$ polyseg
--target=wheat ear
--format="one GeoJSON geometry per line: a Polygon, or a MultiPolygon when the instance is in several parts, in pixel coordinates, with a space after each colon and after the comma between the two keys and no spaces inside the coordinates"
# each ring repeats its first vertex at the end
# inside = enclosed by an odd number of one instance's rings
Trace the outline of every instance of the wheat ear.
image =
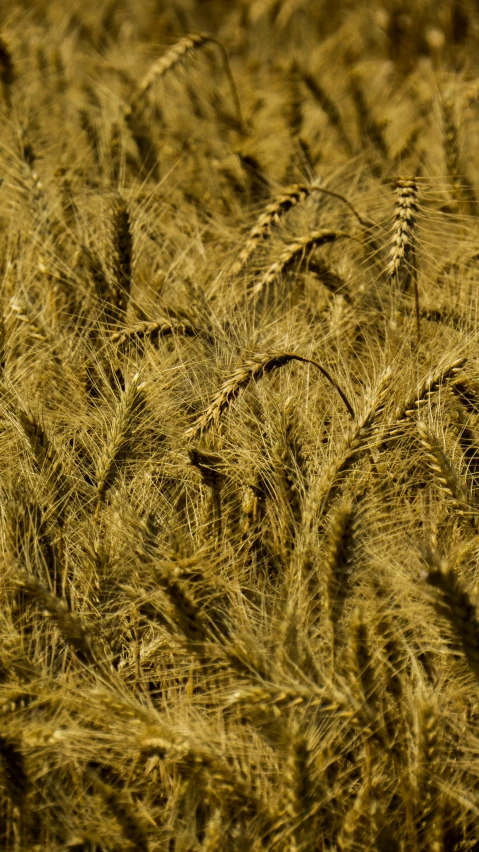
{"type": "Polygon", "coordinates": [[[446,452],[443,443],[424,422],[418,422],[417,426],[422,444],[426,451],[428,464],[440,490],[452,501],[458,514],[468,517],[473,526],[475,525],[478,508],[471,504],[471,499],[467,488],[446,452]]]}
{"type": "Polygon", "coordinates": [[[451,624],[456,634],[460,640],[465,657],[471,671],[479,682],[479,620],[476,607],[453,567],[449,565],[446,559],[442,559],[437,552],[427,550],[422,554],[428,568],[425,578],[429,585],[438,590],[440,596],[437,602],[437,609],[451,624]]]}
{"type": "Polygon", "coordinates": [[[415,818],[416,828],[419,838],[429,835],[433,826],[435,813],[437,806],[436,800],[438,793],[437,789],[436,774],[441,771],[438,762],[439,730],[438,712],[434,702],[423,698],[419,703],[418,712],[417,747],[417,761],[415,791],[415,818]]]}
{"type": "Polygon", "coordinates": [[[8,797],[15,807],[21,808],[24,805],[28,791],[29,785],[29,779],[26,770],[24,757],[18,742],[7,736],[0,735],[0,779],[8,797]]]}
{"type": "Polygon", "coordinates": [[[192,33],[183,37],[152,65],[140,83],[137,97],[143,98],[149,92],[156,80],[162,77],[190,55],[193,51],[207,44],[214,44],[219,50],[222,57],[224,70],[228,79],[240,127],[244,131],[244,124],[239,97],[226,50],[221,42],[208,34],[200,33],[192,33]]]}
{"type": "Polygon", "coordinates": [[[136,808],[128,796],[121,793],[113,786],[102,781],[96,772],[87,766],[86,773],[106,805],[114,816],[121,830],[123,835],[133,846],[137,852],[148,852],[149,846],[146,832],[142,824],[136,808]]]}
{"type": "Polygon", "coordinates": [[[0,35],[0,83],[2,84],[5,103],[9,109],[11,106],[11,90],[14,80],[14,65],[12,55],[8,46],[4,39],[0,35]]]}
{"type": "Polygon", "coordinates": [[[426,378],[417,385],[414,395],[396,409],[392,422],[389,426],[389,433],[394,434],[398,428],[418,414],[425,403],[444,386],[451,382],[454,387],[456,377],[462,370],[467,362],[467,358],[454,356],[452,359],[444,359],[437,367],[435,371],[430,373],[426,378]]]}
{"type": "Polygon", "coordinates": [[[313,76],[307,73],[302,73],[301,78],[306,87],[313,96],[331,123],[335,128],[345,148],[350,155],[353,153],[350,141],[345,131],[343,121],[339,110],[333,100],[316,80],[313,76]]]}
{"type": "Polygon", "coordinates": [[[327,597],[329,619],[332,627],[333,649],[333,661],[336,657],[337,652],[343,639],[340,623],[346,599],[348,595],[352,564],[356,549],[356,534],[357,512],[356,507],[352,501],[348,501],[340,507],[334,518],[329,539],[328,557],[326,561],[327,597]]]}
{"type": "Polygon", "coordinates": [[[119,194],[114,203],[112,224],[113,240],[112,270],[113,276],[113,302],[115,310],[120,316],[124,316],[127,309],[131,285],[133,244],[129,212],[125,201],[119,194]]]}
{"type": "Polygon", "coordinates": [[[222,413],[227,410],[236,397],[252,382],[256,382],[272,371],[277,369],[294,360],[315,366],[325,377],[340,395],[350,415],[354,419],[354,411],[346,396],[337,383],[325,368],[315,361],[295,353],[284,353],[268,352],[256,356],[240,365],[223,384],[204,413],[198,419],[195,424],[187,430],[186,435],[196,438],[200,433],[205,433],[212,427],[218,425],[222,413]]]}
{"type": "Polygon", "coordinates": [[[57,626],[65,642],[71,645],[79,659],[84,662],[90,662],[95,661],[95,657],[92,644],[92,637],[84,626],[79,616],[70,610],[68,603],[64,598],[57,597],[43,586],[32,576],[22,573],[15,576],[15,581],[26,597],[33,601],[45,610],[57,626]]]}
{"type": "Polygon", "coordinates": [[[250,231],[246,242],[231,270],[232,275],[239,274],[258,247],[260,242],[270,235],[272,225],[279,222],[281,216],[309,196],[313,192],[320,188],[306,184],[294,184],[283,189],[273,201],[269,203],[250,231]]]}
{"type": "Polygon", "coordinates": [[[307,252],[342,238],[357,239],[351,235],[344,232],[322,229],[311,233],[294,242],[287,245],[284,251],[276,262],[271,265],[263,276],[255,283],[250,292],[250,297],[257,298],[263,291],[267,287],[271,284],[296,260],[307,252]]]}
{"type": "Polygon", "coordinates": [[[260,242],[270,236],[272,224],[277,224],[281,216],[299,203],[306,199],[312,192],[318,192],[339,199],[349,207],[361,225],[368,228],[373,224],[362,217],[351,202],[344,196],[332,190],[310,184],[295,184],[283,189],[275,199],[269,203],[250,231],[246,242],[231,270],[232,275],[239,274],[259,246],[260,242]]]}
{"type": "Polygon", "coordinates": [[[96,465],[96,491],[98,499],[98,508],[103,501],[108,491],[114,483],[118,473],[119,465],[132,439],[134,430],[140,413],[142,409],[144,384],[140,380],[140,376],[137,372],[121,396],[108,432],[105,443],[96,465]]]}
{"type": "Polygon", "coordinates": [[[62,463],[55,447],[39,420],[31,413],[24,409],[16,400],[15,405],[15,413],[24,435],[28,442],[37,468],[39,473],[44,475],[50,487],[55,508],[55,515],[61,527],[63,522],[63,513],[70,489],[67,478],[64,472],[62,463]]]}
{"type": "MultiPolygon", "coordinates": [[[[412,272],[414,288],[417,334],[418,346],[420,342],[420,317],[419,296],[415,255],[415,225],[418,208],[418,187],[416,179],[412,177],[399,177],[396,181],[395,190],[396,200],[394,234],[390,261],[387,267],[387,274],[390,279],[396,277],[399,286],[399,273],[406,263],[412,272]],[[411,258],[411,265],[407,263],[411,258]]],[[[407,290],[407,281],[403,288],[407,290]]]]}
{"type": "Polygon", "coordinates": [[[143,321],[127,327],[112,334],[111,340],[121,348],[131,341],[138,341],[147,340],[154,344],[156,344],[160,338],[167,337],[177,334],[184,337],[195,337],[202,334],[202,330],[195,327],[188,323],[179,320],[162,318],[162,319],[150,321],[143,321]]]}

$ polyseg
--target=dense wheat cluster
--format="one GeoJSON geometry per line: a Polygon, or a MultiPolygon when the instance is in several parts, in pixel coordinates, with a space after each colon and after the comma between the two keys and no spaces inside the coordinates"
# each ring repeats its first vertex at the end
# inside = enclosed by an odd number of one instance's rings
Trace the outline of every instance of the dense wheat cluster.
{"type": "Polygon", "coordinates": [[[0,7],[0,543],[0,848],[14,852],[263,852],[459,852],[479,849],[479,364],[479,150],[478,5],[472,0],[167,0],[2,0],[0,7]]]}

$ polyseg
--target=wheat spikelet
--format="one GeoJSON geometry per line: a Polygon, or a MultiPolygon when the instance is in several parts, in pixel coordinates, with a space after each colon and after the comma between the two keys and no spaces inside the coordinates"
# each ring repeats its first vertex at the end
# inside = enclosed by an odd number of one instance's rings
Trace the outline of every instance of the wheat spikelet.
{"type": "Polygon", "coordinates": [[[30,447],[37,469],[45,478],[52,492],[54,512],[61,527],[63,523],[63,514],[71,489],[60,458],[54,444],[47,434],[41,422],[30,412],[15,401],[15,416],[30,447]]]}
{"type": "Polygon", "coordinates": [[[344,439],[337,453],[328,465],[322,470],[310,492],[305,518],[306,528],[312,530],[315,524],[317,512],[320,508],[325,514],[337,495],[341,492],[342,484],[341,475],[350,470],[364,450],[368,445],[368,440],[374,432],[378,419],[384,410],[391,385],[392,369],[388,366],[380,376],[376,386],[368,393],[362,413],[355,418],[355,422],[344,439]]]}
{"type": "Polygon", "coordinates": [[[92,151],[95,165],[99,166],[101,159],[101,145],[100,138],[97,126],[91,120],[88,110],[82,108],[79,112],[80,125],[87,138],[92,151]]]}
{"type": "Polygon", "coordinates": [[[212,37],[206,34],[198,33],[193,33],[187,35],[181,39],[161,57],[155,61],[141,81],[138,88],[138,92],[143,95],[149,91],[155,82],[182,61],[186,59],[192,51],[212,41],[212,37]]]}
{"type": "Polygon", "coordinates": [[[453,197],[458,205],[463,208],[466,214],[477,215],[478,208],[473,185],[461,172],[461,161],[459,141],[459,130],[455,116],[454,101],[447,99],[441,99],[441,106],[443,126],[443,132],[444,150],[447,173],[451,181],[453,197]]]}
{"type": "Polygon", "coordinates": [[[359,121],[361,137],[366,146],[370,140],[374,146],[384,159],[388,159],[388,147],[383,132],[383,128],[373,115],[366,101],[362,87],[359,81],[359,76],[354,70],[350,77],[350,89],[354,105],[356,109],[359,121]]]}
{"type": "Polygon", "coordinates": [[[311,751],[305,734],[294,721],[288,733],[288,752],[285,769],[286,793],[287,797],[285,808],[289,823],[287,828],[289,837],[288,849],[293,852],[306,846],[317,837],[317,813],[314,812],[316,785],[313,779],[311,751]]]}
{"type": "Polygon", "coordinates": [[[457,201],[461,198],[461,186],[459,178],[460,169],[459,158],[459,150],[458,131],[454,115],[454,110],[453,101],[446,99],[441,99],[441,106],[443,125],[444,151],[447,172],[452,182],[453,193],[457,201]]]}
{"type": "Polygon", "coordinates": [[[360,697],[374,709],[378,708],[380,693],[380,685],[378,681],[370,638],[370,632],[361,609],[357,607],[349,629],[349,650],[351,671],[359,688],[360,697]]]}
{"type": "Polygon", "coordinates": [[[132,440],[139,416],[143,407],[143,385],[138,372],[132,379],[128,386],[122,394],[116,408],[114,416],[110,424],[103,448],[97,461],[95,479],[95,488],[98,499],[98,506],[102,503],[107,493],[113,485],[119,472],[119,466],[132,440]]]}
{"type": "Polygon", "coordinates": [[[294,415],[292,400],[288,400],[285,405],[282,421],[282,435],[275,448],[275,464],[281,493],[285,504],[284,519],[284,535],[286,551],[291,551],[296,533],[296,526],[301,523],[302,515],[302,492],[305,488],[307,470],[297,420],[294,415]]]}
{"type": "Polygon", "coordinates": [[[268,352],[257,356],[239,366],[235,371],[224,383],[206,410],[198,419],[194,425],[187,430],[186,436],[197,437],[200,433],[205,433],[211,428],[218,425],[222,414],[227,410],[240,393],[247,387],[250,382],[256,382],[271,372],[294,360],[314,365],[330,382],[340,395],[350,414],[354,419],[354,412],[344,393],[339,387],[337,383],[321,365],[314,361],[295,353],[282,353],[268,352]]]}
{"type": "Polygon", "coordinates": [[[467,426],[461,423],[459,429],[458,439],[463,455],[466,466],[466,474],[471,477],[474,496],[479,484],[479,443],[477,433],[467,426]]]}
{"type": "Polygon", "coordinates": [[[156,182],[160,181],[160,164],[158,152],[149,122],[144,112],[141,108],[141,103],[137,99],[126,111],[124,117],[126,123],[137,148],[140,159],[140,173],[156,182]]]}
{"type": "Polygon", "coordinates": [[[221,852],[224,837],[223,826],[224,816],[222,812],[221,807],[217,807],[213,812],[207,824],[204,839],[201,848],[202,852],[221,852]]]}
{"type": "Polygon", "coordinates": [[[370,791],[368,783],[364,783],[359,789],[352,805],[346,814],[337,839],[337,848],[342,852],[351,852],[356,849],[366,841],[366,837],[369,838],[371,829],[371,812],[370,791]]]}
{"type": "Polygon", "coordinates": [[[266,272],[252,287],[250,291],[250,298],[258,298],[266,288],[271,284],[296,261],[299,257],[304,256],[307,252],[342,238],[357,239],[353,236],[344,232],[324,229],[315,231],[292,243],[288,244],[278,260],[270,266],[266,272]]]}
{"type": "Polygon", "coordinates": [[[110,180],[113,187],[117,186],[120,177],[121,165],[121,158],[122,152],[120,128],[118,122],[113,122],[110,131],[109,148],[110,162],[109,166],[110,176],[110,180]]]}

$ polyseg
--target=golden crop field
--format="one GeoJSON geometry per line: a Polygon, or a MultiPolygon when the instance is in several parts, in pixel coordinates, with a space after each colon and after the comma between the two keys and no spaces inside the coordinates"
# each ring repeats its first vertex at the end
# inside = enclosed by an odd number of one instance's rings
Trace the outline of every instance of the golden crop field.
{"type": "Polygon", "coordinates": [[[0,851],[28,852],[472,852],[479,849],[479,154],[479,4],[469,0],[3,0],[0,4],[0,705],[0,851]]]}

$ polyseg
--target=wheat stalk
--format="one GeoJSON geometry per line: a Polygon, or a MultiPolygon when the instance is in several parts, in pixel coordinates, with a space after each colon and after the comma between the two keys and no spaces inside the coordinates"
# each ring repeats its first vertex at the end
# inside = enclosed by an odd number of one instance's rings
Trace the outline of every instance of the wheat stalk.
{"type": "Polygon", "coordinates": [[[325,369],[317,362],[295,353],[287,353],[267,352],[256,356],[240,365],[223,384],[206,410],[186,432],[186,435],[194,438],[207,432],[211,428],[218,425],[222,414],[251,382],[256,382],[271,372],[294,360],[315,366],[325,377],[340,395],[350,415],[354,420],[354,411],[346,396],[337,383],[325,369]]]}

